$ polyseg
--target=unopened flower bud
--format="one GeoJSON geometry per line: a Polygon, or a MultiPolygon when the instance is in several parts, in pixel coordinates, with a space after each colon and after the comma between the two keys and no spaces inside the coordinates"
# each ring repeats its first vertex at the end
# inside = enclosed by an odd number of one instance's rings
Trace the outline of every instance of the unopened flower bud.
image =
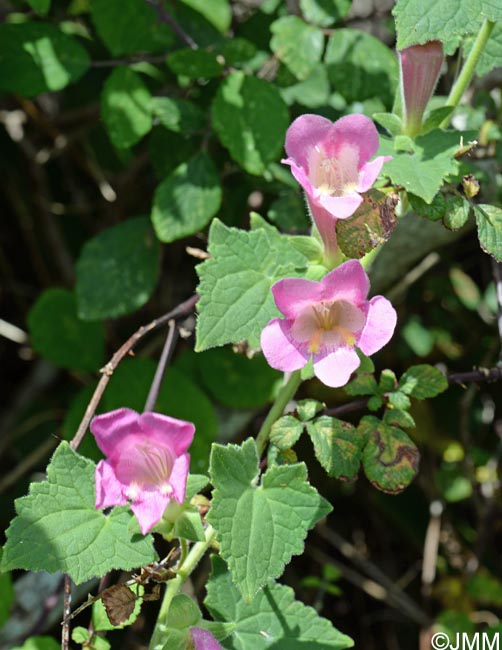
{"type": "Polygon", "coordinates": [[[409,136],[413,137],[419,133],[421,128],[423,115],[427,105],[434,91],[437,82],[444,57],[442,44],[438,41],[431,41],[422,45],[414,45],[399,51],[401,93],[402,92],[405,132],[409,136]]]}
{"type": "Polygon", "coordinates": [[[478,194],[480,189],[480,185],[477,179],[473,175],[469,174],[464,176],[462,180],[462,185],[464,193],[467,198],[473,198],[478,194]]]}

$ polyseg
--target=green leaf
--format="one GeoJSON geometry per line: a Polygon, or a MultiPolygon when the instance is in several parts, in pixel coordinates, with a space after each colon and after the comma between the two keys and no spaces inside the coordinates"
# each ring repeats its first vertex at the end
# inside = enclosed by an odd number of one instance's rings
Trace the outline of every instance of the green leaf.
{"type": "Polygon", "coordinates": [[[279,578],[292,556],[302,553],[307,532],[316,522],[330,511],[331,507],[307,481],[306,467],[304,463],[276,466],[269,468],[258,485],[259,463],[255,440],[249,439],[241,445],[213,445],[210,462],[211,481],[214,486],[213,499],[207,518],[216,530],[222,556],[229,564],[233,579],[246,600],[250,602],[260,588],[264,586],[269,578],[279,578]]]}
{"type": "Polygon", "coordinates": [[[397,136],[401,134],[402,130],[402,122],[401,118],[397,115],[393,113],[375,113],[372,117],[376,122],[382,126],[393,136],[397,136]]]}
{"type": "Polygon", "coordinates": [[[127,148],[135,144],[152,129],[151,105],[151,94],[139,75],[128,67],[116,67],[106,81],[101,98],[102,117],[111,140],[118,149],[127,148]]]}
{"type": "Polygon", "coordinates": [[[222,33],[226,32],[230,28],[232,17],[232,12],[229,4],[229,0],[213,0],[209,3],[205,0],[182,0],[182,2],[201,14],[215,27],[222,33]]]}
{"type": "Polygon", "coordinates": [[[78,584],[97,576],[102,576],[114,569],[128,570],[154,561],[157,557],[152,545],[152,536],[131,535],[128,529],[132,516],[127,506],[114,508],[110,514],[95,509],[94,463],[74,453],[66,442],[62,442],[56,450],[47,469],[47,481],[31,483],[29,495],[16,500],[17,517],[13,520],[6,533],[7,539],[0,567],[3,571],[16,568],[34,571],[65,572],[78,584]]]}
{"type": "Polygon", "coordinates": [[[117,56],[139,52],[166,52],[174,45],[174,35],[171,29],[165,24],[158,20],[154,9],[142,0],[95,0],[91,0],[91,18],[98,34],[112,55],[117,56]]]}
{"type": "Polygon", "coordinates": [[[405,411],[410,408],[411,402],[408,396],[404,392],[400,391],[391,392],[388,396],[388,401],[391,406],[398,410],[405,411]]]}
{"type": "Polygon", "coordinates": [[[52,637],[46,636],[35,636],[29,638],[24,642],[22,646],[17,646],[12,648],[11,650],[60,650],[61,644],[52,637]]]}
{"type": "Polygon", "coordinates": [[[373,374],[365,373],[361,373],[356,376],[357,377],[344,387],[345,392],[349,395],[353,396],[364,395],[373,395],[379,393],[378,385],[373,374]]]}
{"type": "Polygon", "coordinates": [[[401,410],[395,408],[391,409],[386,409],[383,419],[384,423],[400,428],[415,428],[416,424],[412,416],[405,410],[401,410]]]}
{"type": "Polygon", "coordinates": [[[408,196],[412,209],[416,211],[420,215],[432,221],[436,221],[440,220],[444,217],[446,210],[446,197],[439,191],[434,197],[431,202],[427,202],[409,192],[408,196]]]}
{"type": "Polygon", "coordinates": [[[463,227],[467,221],[469,216],[470,208],[469,202],[459,195],[447,196],[446,206],[446,210],[443,217],[443,225],[450,230],[457,230],[463,227]]]}
{"type": "Polygon", "coordinates": [[[351,481],[356,478],[360,468],[361,454],[366,439],[352,424],[327,416],[322,416],[311,422],[307,423],[307,430],[312,440],[316,457],[329,476],[345,481],[351,481]]]}
{"type": "Polygon", "coordinates": [[[286,415],[278,419],[272,426],[270,434],[270,442],[280,450],[285,451],[292,448],[296,443],[302,434],[304,427],[303,423],[296,418],[290,415],[286,415]]]}
{"type": "Polygon", "coordinates": [[[302,422],[307,422],[313,418],[321,411],[325,408],[325,404],[313,399],[305,399],[297,401],[296,408],[297,414],[299,418],[302,422]]]}
{"type": "Polygon", "coordinates": [[[137,619],[141,612],[141,608],[143,603],[143,598],[144,588],[139,585],[132,587],[133,594],[137,595],[134,605],[134,609],[126,621],[118,625],[113,625],[109,619],[105,608],[101,599],[94,602],[92,608],[92,623],[95,631],[108,631],[116,629],[122,629],[133,624],[137,619]]]}
{"type": "Polygon", "coordinates": [[[283,375],[269,366],[263,356],[255,356],[250,359],[244,355],[235,353],[231,348],[217,348],[203,352],[198,358],[202,382],[208,393],[225,406],[235,409],[247,409],[260,408],[273,401],[274,391],[283,375]]]}
{"type": "Polygon", "coordinates": [[[395,373],[389,369],[384,369],[381,373],[379,383],[379,392],[383,393],[396,390],[397,385],[397,381],[395,373]]]}
{"type": "Polygon", "coordinates": [[[94,320],[118,317],[132,312],[144,305],[150,298],[155,288],[160,268],[160,245],[153,232],[148,218],[138,217],[124,222],[105,231],[85,243],[76,266],[76,293],[79,317],[85,320],[94,320]]]}
{"type": "Polygon", "coordinates": [[[417,43],[422,44],[431,40],[447,41],[454,37],[477,31],[480,17],[495,21],[502,21],[502,5],[492,0],[398,0],[393,10],[396,22],[398,36],[397,45],[398,50],[417,43]]]}
{"type": "Polygon", "coordinates": [[[50,9],[51,4],[51,0],[27,0],[32,9],[42,16],[46,16],[50,9]]]}
{"type": "Polygon", "coordinates": [[[196,332],[197,336],[196,351],[202,351],[211,347],[247,340],[253,348],[258,347],[262,329],[273,317],[278,315],[270,289],[275,282],[284,277],[300,275],[308,262],[279,232],[262,228],[249,232],[227,227],[218,220],[214,220],[210,229],[208,250],[212,258],[197,266],[200,282],[198,290],[200,297],[197,307],[199,312],[196,332]]]}
{"type": "Polygon", "coordinates": [[[324,60],[328,68],[328,72],[332,85],[343,97],[347,103],[360,102],[373,97],[379,97],[389,108],[392,103],[398,79],[398,65],[394,52],[376,38],[364,32],[353,29],[336,29],[329,39],[324,60]]]}
{"type": "Polygon", "coordinates": [[[306,20],[309,22],[322,27],[329,27],[337,21],[347,15],[351,7],[351,0],[300,0],[300,8],[306,20]]]}
{"type": "Polygon", "coordinates": [[[189,474],[187,481],[186,494],[185,501],[188,502],[197,494],[206,488],[209,483],[209,479],[207,476],[200,474],[189,474]]]}
{"type": "Polygon", "coordinates": [[[474,206],[474,211],[476,219],[479,240],[482,249],[498,261],[502,261],[502,209],[495,206],[484,204],[474,206]]]}
{"type": "MultiPolygon", "coordinates": [[[[502,58],[502,24],[496,24],[493,29],[488,40],[485,45],[481,53],[481,55],[476,65],[476,71],[477,75],[482,76],[486,75],[494,69],[500,67],[500,62],[502,58]]],[[[474,41],[474,36],[466,39],[464,47],[465,54],[464,56],[468,57],[474,41]]]]}
{"type": "Polygon", "coordinates": [[[198,509],[194,507],[194,510],[188,509],[184,510],[176,519],[174,526],[174,536],[192,541],[204,541],[205,537],[204,529],[198,509]]]}
{"type": "Polygon", "coordinates": [[[300,80],[306,80],[316,64],[320,61],[324,48],[324,35],[322,30],[307,24],[297,16],[290,15],[279,18],[269,27],[273,35],[270,44],[271,49],[279,60],[283,62],[292,73],[300,80]]]}
{"type": "Polygon", "coordinates": [[[166,623],[168,627],[172,627],[176,629],[181,630],[197,625],[202,617],[201,611],[192,598],[184,594],[178,594],[173,598],[168,611],[166,623]]]}
{"type": "Polygon", "coordinates": [[[399,388],[405,393],[420,400],[434,397],[443,392],[448,388],[448,382],[445,376],[436,368],[430,365],[423,364],[410,367],[401,377],[399,383],[399,388]]]}
{"type": "Polygon", "coordinates": [[[283,147],[286,130],[289,124],[288,110],[276,87],[264,80],[256,77],[248,76],[241,72],[231,72],[221,84],[212,106],[212,119],[213,127],[223,145],[228,149],[232,158],[242,166],[249,173],[259,175],[263,173],[267,164],[279,156],[283,147]]]}
{"type": "Polygon", "coordinates": [[[0,628],[2,628],[9,618],[10,610],[15,598],[15,594],[12,582],[12,578],[10,573],[0,573],[0,628]]]}
{"type": "Polygon", "coordinates": [[[367,443],[364,449],[362,459],[364,470],[368,479],[375,487],[384,492],[392,494],[396,494],[404,490],[411,482],[417,473],[419,461],[419,453],[417,447],[404,431],[389,425],[372,416],[366,416],[361,420],[358,430],[361,435],[367,437],[367,443]]]}
{"type": "Polygon", "coordinates": [[[205,152],[201,152],[176,168],[157,188],[154,198],[151,218],[158,238],[162,241],[168,243],[181,239],[202,230],[218,211],[221,204],[222,192],[218,173],[212,161],[205,152]]]}
{"type": "Polygon", "coordinates": [[[174,132],[190,135],[201,130],[205,122],[205,116],[202,110],[196,105],[191,102],[182,99],[165,97],[153,97],[151,103],[151,109],[153,114],[158,120],[162,126],[174,132]]]}
{"type": "Polygon", "coordinates": [[[270,582],[249,604],[241,597],[223,560],[217,556],[212,556],[212,573],[207,586],[207,595],[204,603],[216,620],[236,623],[231,638],[222,641],[223,647],[228,650],[295,650],[342,650],[353,646],[352,640],[335,629],[328,620],[319,616],[314,609],[294,600],[294,591],[290,587],[270,582]]]}
{"type": "Polygon", "coordinates": [[[350,218],[337,220],[336,227],[337,240],[341,250],[347,258],[360,258],[389,239],[397,223],[397,218],[395,214],[395,210],[398,200],[397,195],[391,194],[387,195],[377,190],[372,189],[363,194],[363,202],[350,218]]]}
{"type": "Polygon", "coordinates": [[[77,304],[74,294],[68,290],[57,288],[51,288],[43,292],[29,312],[27,321],[33,347],[38,353],[58,366],[66,369],[95,372],[104,362],[104,330],[101,323],[89,323],[78,319],[77,312],[77,304]]]}
{"type": "Polygon", "coordinates": [[[378,395],[373,395],[368,401],[368,406],[369,410],[373,411],[377,411],[382,407],[383,403],[383,398],[378,395]]]}
{"type": "Polygon", "coordinates": [[[393,156],[392,160],[385,163],[383,170],[383,174],[390,177],[392,182],[403,187],[408,191],[430,204],[442,185],[444,177],[456,173],[458,169],[458,164],[454,157],[455,152],[459,149],[462,135],[458,132],[449,132],[436,129],[424,135],[418,136],[412,145],[414,150],[410,153],[394,151],[390,142],[384,138],[381,138],[381,147],[378,153],[393,156]]]}
{"type": "Polygon", "coordinates": [[[450,106],[443,106],[436,109],[432,110],[424,121],[420,130],[421,134],[425,134],[435,129],[439,128],[444,120],[450,117],[454,110],[454,107],[450,106]]]}
{"type": "Polygon", "coordinates": [[[330,86],[326,66],[320,63],[314,66],[308,76],[305,80],[286,87],[280,88],[281,95],[285,102],[289,105],[296,103],[309,108],[316,108],[324,106],[328,103],[330,92],[330,86]]]}
{"type": "Polygon", "coordinates": [[[230,66],[241,65],[254,57],[257,52],[257,48],[255,44],[246,39],[238,37],[232,37],[219,45],[218,50],[223,57],[226,64],[230,66]]]}
{"type": "Polygon", "coordinates": [[[458,267],[450,267],[449,272],[449,276],[454,292],[464,307],[473,311],[477,311],[481,304],[482,300],[481,292],[478,286],[473,279],[458,267]]]}
{"type": "Polygon", "coordinates": [[[0,89],[30,97],[46,92],[61,90],[69,84],[77,81],[89,68],[90,60],[86,51],[77,40],[61,32],[56,26],[40,22],[34,23],[27,22],[16,24],[4,23],[0,25],[0,89]]]}
{"type": "Polygon", "coordinates": [[[217,77],[222,73],[223,69],[222,63],[220,63],[216,54],[202,49],[183,48],[174,52],[167,57],[167,64],[175,74],[185,76],[191,79],[199,79],[217,77]]]}

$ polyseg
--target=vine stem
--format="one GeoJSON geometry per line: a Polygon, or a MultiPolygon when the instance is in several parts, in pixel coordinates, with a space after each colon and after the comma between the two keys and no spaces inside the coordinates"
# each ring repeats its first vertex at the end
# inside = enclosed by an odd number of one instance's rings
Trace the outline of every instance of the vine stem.
{"type": "Polygon", "coordinates": [[[195,544],[177,570],[176,577],[168,582],[166,588],[161,606],[149,647],[149,650],[161,650],[165,645],[164,633],[167,623],[167,617],[172,601],[211,545],[216,537],[216,531],[209,524],[205,531],[205,539],[195,544]]]}
{"type": "Polygon", "coordinates": [[[167,367],[173,355],[179,332],[177,326],[175,319],[169,321],[169,328],[167,336],[161,355],[144,408],[144,412],[153,411],[155,407],[164,375],[167,367]]]}
{"type": "Polygon", "coordinates": [[[271,408],[261,427],[256,439],[256,443],[259,456],[263,454],[268,440],[271,428],[274,423],[282,414],[289,401],[292,399],[301,383],[301,371],[298,370],[291,373],[289,378],[279,391],[274,403],[271,408]]]}
{"type": "MultiPolygon", "coordinates": [[[[453,107],[457,106],[474,75],[476,66],[494,27],[495,22],[485,19],[481,26],[471,50],[464,64],[459,76],[454,85],[450,93],[445,105],[453,107]]],[[[446,128],[451,118],[451,115],[441,122],[441,128],[446,128]]]]}

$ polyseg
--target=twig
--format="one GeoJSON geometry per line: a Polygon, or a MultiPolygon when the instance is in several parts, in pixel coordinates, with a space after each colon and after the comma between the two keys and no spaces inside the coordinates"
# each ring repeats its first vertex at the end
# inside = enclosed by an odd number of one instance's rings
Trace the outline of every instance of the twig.
{"type": "Polygon", "coordinates": [[[502,364],[502,263],[497,261],[492,258],[492,271],[494,279],[496,292],[497,304],[497,321],[500,343],[501,341],[501,345],[499,353],[499,363],[502,364]]]}
{"type": "Polygon", "coordinates": [[[69,576],[65,574],[64,583],[64,607],[63,612],[62,635],[61,650],[69,650],[70,632],[70,619],[69,619],[71,612],[71,580],[69,576]]]}
{"type": "Polygon", "coordinates": [[[198,49],[197,43],[184,30],[174,18],[170,14],[162,4],[157,0],[145,0],[145,2],[154,8],[160,21],[169,25],[177,35],[182,42],[192,49],[198,49]]]}
{"type": "Polygon", "coordinates": [[[144,410],[146,412],[152,411],[155,407],[162,382],[166,369],[172,357],[179,334],[179,331],[175,320],[169,320],[169,330],[156,371],[145,405],[144,410]]]}
{"type": "Polygon", "coordinates": [[[430,505],[430,518],[425,537],[424,545],[422,571],[422,592],[424,596],[429,597],[431,593],[431,589],[436,575],[436,569],[440,536],[441,528],[441,518],[443,511],[443,505],[439,500],[435,500],[430,505]]]}
{"type": "Polygon", "coordinates": [[[96,68],[103,68],[133,65],[139,63],[149,63],[154,64],[161,63],[165,63],[166,59],[166,55],[148,56],[139,55],[128,59],[127,58],[121,59],[95,60],[91,62],[91,67],[96,68]]]}
{"type": "Polygon", "coordinates": [[[191,312],[194,308],[198,300],[198,296],[194,295],[164,315],[141,327],[117,350],[110,360],[101,371],[102,376],[88,405],[84,415],[75,435],[70,443],[71,449],[76,450],[80,444],[98,405],[111,376],[118,365],[121,361],[135,346],[146,334],[160,327],[171,320],[176,320],[191,312]]]}

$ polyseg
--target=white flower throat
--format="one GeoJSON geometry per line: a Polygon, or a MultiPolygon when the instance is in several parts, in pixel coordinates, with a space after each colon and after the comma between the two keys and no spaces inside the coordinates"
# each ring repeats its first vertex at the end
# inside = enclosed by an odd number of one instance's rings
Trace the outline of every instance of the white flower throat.
{"type": "Polygon", "coordinates": [[[354,190],[358,183],[359,179],[359,173],[358,169],[359,159],[359,150],[355,147],[348,144],[343,144],[339,149],[336,157],[330,157],[327,153],[322,145],[316,145],[310,150],[308,159],[309,179],[314,187],[322,194],[327,194],[331,196],[342,196],[354,190]]]}

